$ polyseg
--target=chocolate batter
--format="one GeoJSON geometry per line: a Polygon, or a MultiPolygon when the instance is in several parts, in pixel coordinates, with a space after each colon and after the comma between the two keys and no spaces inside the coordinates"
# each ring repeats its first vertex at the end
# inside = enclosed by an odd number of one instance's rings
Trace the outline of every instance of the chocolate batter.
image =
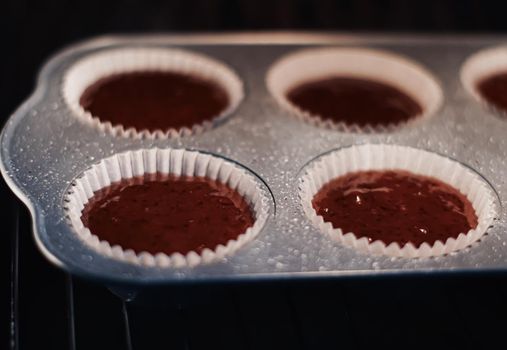
{"type": "Polygon", "coordinates": [[[182,177],[157,175],[157,176],[124,180],[109,187],[96,192],[82,211],[82,220],[85,226],[102,240],[106,240],[112,245],[118,244],[125,249],[132,249],[138,253],[144,251],[154,254],[161,252],[168,254],[177,252],[184,254],[190,251],[200,252],[205,248],[213,249],[220,244],[226,244],[230,239],[235,239],[253,225],[254,219],[249,205],[238,192],[216,181],[201,177],[182,177]]]}
{"type": "Polygon", "coordinates": [[[133,127],[140,131],[145,129],[152,131],[160,130],[165,131],[171,128],[191,127],[218,116],[227,106],[229,102],[227,93],[222,87],[213,82],[196,77],[173,72],[155,71],[142,71],[117,74],[100,79],[85,90],[80,99],[80,103],[83,108],[102,121],[108,121],[115,125],[122,125],[126,128],[133,127]]]}
{"type": "Polygon", "coordinates": [[[422,113],[422,107],[410,97],[398,89],[383,83],[358,78],[342,77],[332,77],[304,83],[293,88],[287,94],[288,99],[300,108],[324,119],[329,119],[335,122],[344,122],[350,125],[355,124],[361,126],[370,125],[375,126],[401,123],[413,118],[422,113]]]}
{"type": "Polygon", "coordinates": [[[457,190],[435,178],[417,175],[406,171],[399,170],[395,171],[363,171],[344,175],[333,180],[324,186],[315,196],[312,202],[314,210],[327,222],[331,222],[334,228],[341,228],[344,233],[352,232],[358,237],[367,237],[370,242],[381,240],[387,245],[396,241],[402,246],[409,242],[418,247],[425,242],[431,245],[438,240],[444,242],[451,237],[455,238],[461,233],[466,233],[477,226],[478,220],[473,207],[466,197],[457,190]]]}
{"type": "Polygon", "coordinates": [[[507,72],[503,72],[501,73],[495,74],[480,81],[477,85],[477,87],[481,95],[490,103],[494,106],[507,112],[507,72]]]}

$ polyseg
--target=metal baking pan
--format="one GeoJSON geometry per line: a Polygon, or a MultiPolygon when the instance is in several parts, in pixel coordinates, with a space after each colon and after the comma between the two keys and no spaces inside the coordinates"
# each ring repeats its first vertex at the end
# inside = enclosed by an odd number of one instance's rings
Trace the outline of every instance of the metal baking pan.
{"type": "Polygon", "coordinates": [[[1,136],[1,171],[9,186],[30,210],[34,224],[34,236],[40,250],[54,264],[74,274],[105,281],[136,284],[213,281],[268,280],[310,277],[394,275],[408,273],[479,272],[507,271],[507,224],[502,203],[507,200],[507,185],[504,175],[507,168],[507,121],[478,103],[465,90],[460,81],[460,68],[465,59],[480,49],[505,43],[505,37],[440,37],[349,35],[326,33],[264,33],[265,34],[111,36],[98,38],[74,45],[56,54],[41,69],[35,91],[15,112],[6,123],[1,136]],[[259,176],[267,185],[272,195],[272,211],[267,224],[256,239],[225,260],[213,264],[189,268],[150,268],[117,261],[100,255],[83,244],[74,233],[65,218],[62,199],[72,180],[96,161],[118,152],[151,147],[173,147],[195,149],[213,153],[237,161],[259,176]],[[422,259],[397,259],[363,254],[331,240],[313,227],[302,211],[297,194],[297,177],[303,166],[316,157],[331,150],[362,143],[382,143],[412,146],[442,154],[470,166],[484,177],[498,194],[499,217],[480,242],[464,250],[442,257],[422,259]],[[109,48],[129,46],[178,47],[205,54],[226,63],[238,73],[245,85],[245,99],[231,117],[221,125],[200,135],[164,140],[130,139],[114,137],[81,123],[66,106],[61,94],[62,76],[71,64],[88,54],[109,48]],[[440,82],[444,95],[443,105],[432,118],[422,123],[393,132],[376,134],[344,133],[308,125],[293,117],[277,105],[265,86],[265,74],[276,59],[297,49],[317,46],[339,46],[376,48],[404,55],[426,66],[440,82]]]}

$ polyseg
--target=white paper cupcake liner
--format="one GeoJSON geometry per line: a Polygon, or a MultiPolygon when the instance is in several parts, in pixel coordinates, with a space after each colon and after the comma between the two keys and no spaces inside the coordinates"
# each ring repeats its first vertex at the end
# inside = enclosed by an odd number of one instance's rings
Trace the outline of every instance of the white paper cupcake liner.
{"type": "Polygon", "coordinates": [[[503,116],[507,116],[507,111],[498,108],[485,99],[478,90],[477,84],[483,80],[497,73],[503,73],[507,72],[507,46],[501,46],[482,50],[474,54],[467,59],[462,66],[460,76],[462,84],[467,92],[477,101],[485,107],[503,116]]]}
{"type": "Polygon", "coordinates": [[[324,48],[322,49],[308,49],[296,52],[283,57],[274,64],[268,72],[266,82],[268,89],[280,106],[302,120],[312,125],[344,132],[368,133],[377,132],[388,132],[407,125],[424,120],[434,114],[441,105],[443,98],[443,93],[437,81],[429,71],[417,63],[404,57],[383,51],[357,48],[324,48]],[[399,89],[418,102],[423,110],[422,114],[412,118],[407,122],[384,125],[368,125],[348,124],[344,122],[336,122],[311,113],[300,108],[287,99],[287,94],[290,89],[303,83],[333,76],[349,77],[372,80],[390,85],[399,89]]]}
{"type": "Polygon", "coordinates": [[[102,131],[108,132],[115,136],[134,138],[163,139],[198,134],[209,129],[220,120],[231,114],[238,106],[244,95],[242,82],[232,70],[223,64],[211,58],[191,52],[175,49],[153,48],[124,48],[104,51],[84,57],[72,66],[66,73],[63,79],[62,92],[64,99],[73,113],[80,119],[85,121],[102,131]],[[228,105],[220,114],[209,120],[191,127],[173,128],[155,131],[145,130],[138,130],[132,126],[127,128],[122,125],[114,125],[110,122],[102,120],[98,117],[83,109],[79,102],[81,96],[85,89],[101,78],[120,73],[134,72],[137,71],[168,71],[195,76],[214,82],[223,88],[227,94],[229,99],[228,105]]]}
{"type": "Polygon", "coordinates": [[[77,235],[90,247],[103,255],[119,260],[140,265],[162,267],[190,267],[200,264],[206,264],[220,259],[233,253],[246,243],[254,239],[263,227],[267,219],[269,211],[269,203],[267,195],[252,175],[230,162],[218,157],[194,151],[189,151],[181,149],[142,149],[118,154],[105,159],[94,165],[75,180],[68,191],[65,199],[68,218],[77,235]],[[83,208],[95,192],[122,180],[156,173],[167,174],[204,177],[221,182],[241,194],[250,206],[255,221],[253,225],[235,239],[211,249],[207,248],[200,253],[192,251],[185,254],[175,253],[168,255],[164,253],[152,254],[145,252],[136,253],[131,249],[124,249],[118,245],[111,246],[107,241],[102,241],[87,228],[83,224],[81,217],[83,208]]]}
{"type": "Polygon", "coordinates": [[[312,223],[325,234],[347,246],[367,254],[409,258],[418,258],[444,255],[467,247],[481,238],[492,224],[497,212],[495,195],[489,185],[476,173],[458,162],[430,152],[403,146],[375,144],[368,144],[341,149],[327,154],[308,165],[299,182],[299,195],[304,211],[312,223]],[[472,205],[478,218],[478,224],[476,228],[460,234],[457,238],[450,238],[443,242],[437,241],[432,245],[425,243],[416,248],[412,243],[408,243],[401,247],[398,243],[392,243],[388,245],[379,240],[370,243],[366,237],[358,238],[351,232],[344,232],[339,228],[334,228],[330,222],[325,222],[322,216],[318,216],[312,205],[312,200],[318,191],[328,182],[347,173],[370,170],[390,170],[406,170],[413,173],[436,178],[452,186],[465,195],[472,205]]]}

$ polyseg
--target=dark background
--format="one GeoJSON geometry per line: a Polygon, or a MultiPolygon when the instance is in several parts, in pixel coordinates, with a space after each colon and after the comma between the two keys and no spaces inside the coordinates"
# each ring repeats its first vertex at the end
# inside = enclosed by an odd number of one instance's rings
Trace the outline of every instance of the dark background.
{"type": "MultiPolygon", "coordinates": [[[[0,348],[41,349],[154,349],[158,348],[193,349],[207,348],[236,349],[325,349],[395,345],[410,347],[484,348],[498,341],[502,344],[507,322],[507,279],[505,275],[453,275],[309,282],[201,287],[175,295],[167,294],[165,303],[125,303],[104,288],[69,276],[51,266],[42,258],[33,244],[29,216],[2,182],[0,189],[0,212],[3,218],[0,235],[1,278],[0,317],[0,348]]],[[[436,33],[504,33],[507,29],[507,1],[375,1],[369,0],[327,1],[241,1],[221,0],[199,1],[23,1],[5,0],[0,3],[0,122],[4,120],[30,93],[38,69],[45,59],[61,47],[78,40],[105,33],[267,30],[307,30],[436,33]]]]}

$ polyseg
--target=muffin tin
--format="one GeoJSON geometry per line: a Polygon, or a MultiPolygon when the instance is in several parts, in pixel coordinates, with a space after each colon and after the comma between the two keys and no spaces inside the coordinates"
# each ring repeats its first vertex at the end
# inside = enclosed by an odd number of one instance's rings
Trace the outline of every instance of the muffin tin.
{"type": "Polygon", "coordinates": [[[98,38],[67,48],[50,59],[41,70],[34,93],[8,120],[1,137],[1,171],[9,186],[29,208],[34,222],[34,235],[39,248],[50,261],[72,273],[113,283],[148,284],[207,281],[227,281],[316,277],[483,271],[505,271],[507,267],[507,225],[502,204],[507,198],[507,185],[504,178],[507,154],[507,121],[497,112],[482,105],[469,93],[460,80],[462,66],[466,59],[483,49],[501,45],[503,37],[426,37],[288,33],[268,34],[122,36],[98,38]],[[249,172],[269,198],[267,221],[258,235],[234,253],[216,262],[189,267],[156,267],[119,260],[93,250],[78,237],[67,217],[65,198],[75,179],[101,160],[122,152],[153,148],[197,150],[230,160],[249,172]],[[494,194],[494,223],[480,241],[463,250],[434,258],[398,258],[369,254],[344,245],[321,233],[304,213],[298,194],[299,181],[312,161],[333,150],[367,143],[407,146],[433,152],[457,161],[479,174],[494,194]],[[181,49],[205,55],[229,66],[244,83],[244,99],[226,119],[199,134],[160,138],[117,136],[105,129],[97,128],[77,117],[62,95],[63,78],[72,65],[89,55],[113,48],[147,48],[181,49]],[[267,72],[276,61],[299,50],[319,47],[369,48],[402,55],[422,65],[437,79],[443,93],[440,107],[432,112],[431,118],[387,132],[364,133],[359,130],[340,131],[304,122],[279,105],[266,86],[267,72]]]}

